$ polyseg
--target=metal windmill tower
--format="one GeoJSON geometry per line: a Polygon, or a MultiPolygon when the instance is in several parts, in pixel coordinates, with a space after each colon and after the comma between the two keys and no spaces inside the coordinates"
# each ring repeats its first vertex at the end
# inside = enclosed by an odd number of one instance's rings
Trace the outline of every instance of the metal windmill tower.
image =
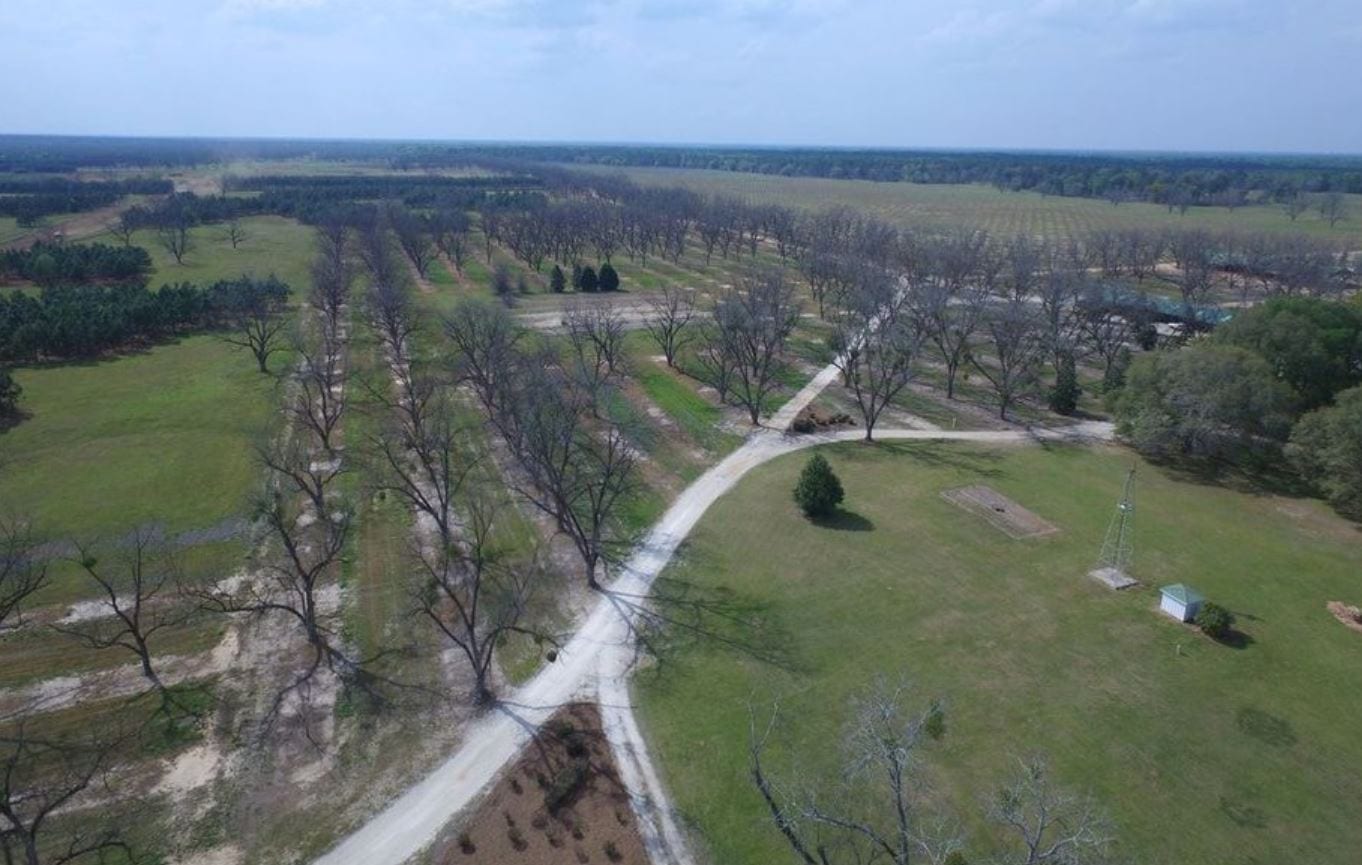
{"type": "Polygon", "coordinates": [[[1127,573],[1133,553],[1133,520],[1135,508],[1134,497],[1134,487],[1136,471],[1133,467],[1127,474],[1121,498],[1108,528],[1097,564],[1092,575],[1115,588],[1124,588],[1136,582],[1127,573]]]}

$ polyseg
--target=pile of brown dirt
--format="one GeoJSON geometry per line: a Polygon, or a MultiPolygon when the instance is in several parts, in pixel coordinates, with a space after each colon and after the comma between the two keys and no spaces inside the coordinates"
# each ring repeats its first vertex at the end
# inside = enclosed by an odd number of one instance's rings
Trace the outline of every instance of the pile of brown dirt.
{"type": "Polygon", "coordinates": [[[844,412],[833,412],[819,409],[812,405],[803,408],[791,423],[790,430],[799,433],[811,433],[821,428],[826,428],[848,426],[856,426],[856,421],[848,414],[844,412]]]}
{"type": "Polygon", "coordinates": [[[439,847],[434,861],[442,865],[642,865],[649,863],[629,802],[602,730],[599,713],[594,705],[578,704],[561,709],[544,727],[512,769],[507,773],[466,823],[439,847]]]}

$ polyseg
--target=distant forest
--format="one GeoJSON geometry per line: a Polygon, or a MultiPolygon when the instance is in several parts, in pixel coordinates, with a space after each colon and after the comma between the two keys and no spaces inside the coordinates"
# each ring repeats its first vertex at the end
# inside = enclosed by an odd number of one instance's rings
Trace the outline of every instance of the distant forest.
{"type": "Polygon", "coordinates": [[[248,159],[309,159],[370,162],[396,168],[429,169],[471,165],[523,170],[524,162],[704,169],[792,176],[950,184],[980,183],[1006,190],[1030,190],[1050,195],[1155,202],[1171,207],[1234,206],[1256,202],[1290,203],[1295,198],[1323,193],[1362,193],[1362,156],[1297,155],[963,151],[619,145],[441,143],[435,142],[208,139],[75,138],[43,136],[0,136],[0,185],[11,183],[4,176],[63,173],[85,168],[180,166],[248,159]]]}

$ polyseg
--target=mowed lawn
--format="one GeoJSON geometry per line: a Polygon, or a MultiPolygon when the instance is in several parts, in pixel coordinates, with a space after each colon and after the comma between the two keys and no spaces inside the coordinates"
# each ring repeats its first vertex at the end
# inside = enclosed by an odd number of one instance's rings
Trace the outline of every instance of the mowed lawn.
{"type": "Polygon", "coordinates": [[[1117,594],[1088,579],[1133,455],[1120,449],[916,445],[843,446],[823,450],[848,489],[846,508],[857,516],[836,528],[812,525],[798,514],[789,494],[807,452],[760,467],[710,510],[666,576],[749,619],[735,634],[760,651],[721,649],[713,642],[682,638],[637,685],[644,721],[680,810],[702,832],[715,865],[764,865],[792,860],[747,779],[748,704],[780,699],[782,722],[769,758],[772,771],[831,771],[849,698],[881,673],[910,679],[919,698],[945,700],[948,733],[924,752],[933,800],[963,820],[971,862],[995,853],[999,835],[981,818],[983,798],[1008,775],[1016,755],[1046,753],[1064,785],[1092,792],[1116,821],[1121,850],[1131,861],[1193,863],[1348,862],[1362,849],[1362,688],[1362,635],[1341,626],[1324,608],[1331,599],[1362,603],[1362,533],[1315,502],[1254,495],[1175,479],[1159,468],[1139,463],[1134,571],[1146,587],[1117,594]],[[987,483],[1060,527],[1057,536],[1015,541],[940,497],[941,490],[972,483],[987,483]],[[1238,614],[1245,646],[1223,646],[1157,612],[1157,585],[1187,581],[1238,614]],[[781,663],[757,661],[758,654],[787,658],[781,663]]]}
{"type": "MultiPolygon", "coordinates": [[[[149,284],[153,289],[164,283],[185,282],[208,284],[218,280],[237,278],[244,274],[263,277],[273,274],[290,285],[296,296],[304,296],[310,283],[308,269],[313,253],[314,230],[296,221],[276,216],[255,216],[240,220],[247,237],[235,250],[226,236],[226,227],[222,224],[201,225],[190,230],[191,244],[181,265],[162,247],[154,230],[146,229],[135,232],[132,243],[149,251],[153,261],[153,271],[149,284]]],[[[116,245],[120,242],[109,235],[103,235],[93,240],[116,245]]]]}
{"type": "MultiPolygon", "coordinates": [[[[127,532],[139,524],[157,521],[173,532],[207,527],[244,511],[248,493],[255,488],[259,474],[252,457],[252,441],[273,423],[278,399],[276,379],[259,373],[252,358],[211,335],[200,335],[101,362],[17,369],[14,375],[24,389],[23,406],[29,417],[0,436],[0,456],[6,464],[0,476],[0,495],[7,507],[30,516],[44,536],[67,538],[127,532]]],[[[286,358],[276,356],[271,363],[276,370],[285,368],[286,358]]]]}

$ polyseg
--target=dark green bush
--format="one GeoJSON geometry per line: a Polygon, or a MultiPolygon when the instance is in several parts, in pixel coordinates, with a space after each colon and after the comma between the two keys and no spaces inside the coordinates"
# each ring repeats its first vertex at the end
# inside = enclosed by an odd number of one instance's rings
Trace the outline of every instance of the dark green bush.
{"type": "Polygon", "coordinates": [[[794,499],[808,517],[824,517],[830,515],[844,499],[844,491],[839,480],[822,454],[815,454],[807,461],[794,490],[794,499]]]}
{"type": "Polygon", "coordinates": [[[1235,620],[1234,615],[1227,609],[1213,602],[1206,602],[1201,606],[1194,619],[1194,623],[1206,634],[1217,640],[1224,639],[1232,630],[1235,620]]]}

